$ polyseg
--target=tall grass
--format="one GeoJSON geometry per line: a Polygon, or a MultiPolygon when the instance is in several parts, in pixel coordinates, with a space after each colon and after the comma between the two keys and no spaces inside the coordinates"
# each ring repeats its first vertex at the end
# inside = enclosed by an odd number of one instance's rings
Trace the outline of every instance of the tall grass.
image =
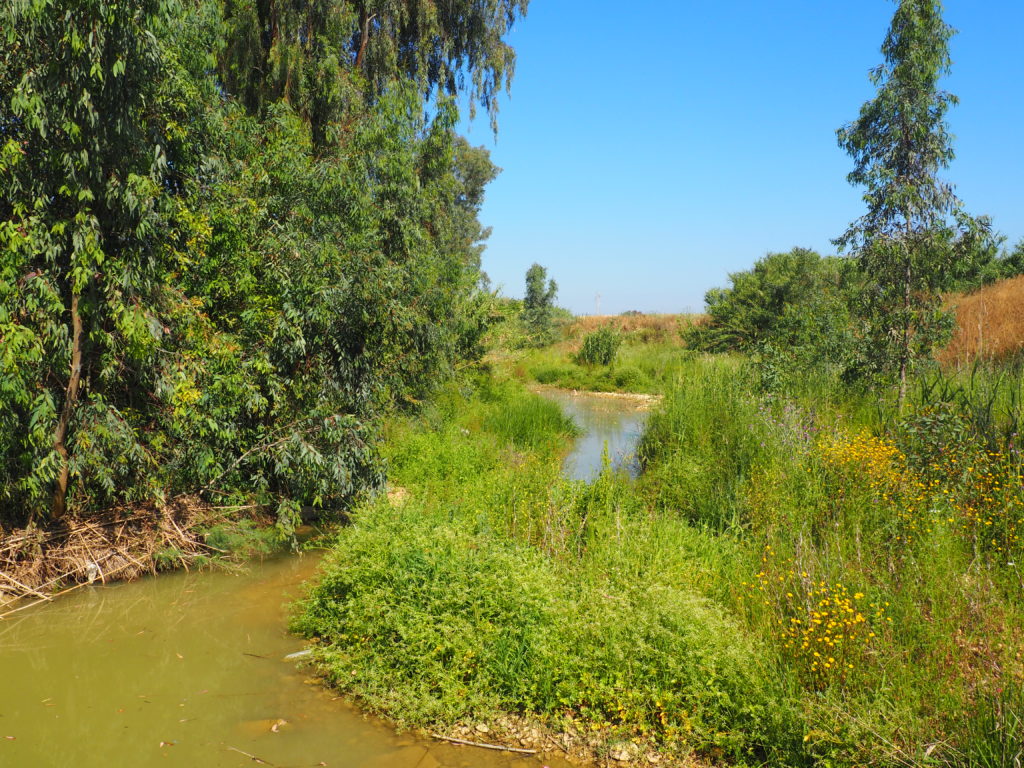
{"type": "Polygon", "coordinates": [[[501,399],[499,406],[488,409],[485,413],[483,424],[486,429],[502,440],[522,448],[538,448],[555,440],[559,440],[577,435],[579,430],[571,418],[564,414],[557,404],[524,392],[514,392],[501,399]]]}
{"type": "Polygon", "coordinates": [[[966,736],[962,751],[955,759],[955,764],[964,768],[1020,768],[1024,763],[1024,685],[1019,681],[1014,681],[1004,688],[991,694],[984,695],[978,706],[964,721],[966,736]]]}
{"type": "Polygon", "coordinates": [[[971,294],[954,298],[956,317],[955,333],[951,341],[940,354],[940,361],[948,367],[968,368],[977,360],[1000,361],[1013,358],[1021,353],[1024,336],[1024,275],[987,286],[971,294]]]}
{"type": "Polygon", "coordinates": [[[558,442],[565,425],[539,414],[526,393],[500,386],[464,403],[456,420],[427,427],[410,423],[392,426],[388,439],[393,481],[410,490],[409,500],[397,510],[381,501],[358,512],[351,527],[341,532],[319,580],[297,615],[295,627],[318,641],[317,659],[332,681],[374,709],[410,725],[440,727],[459,721],[479,721],[507,712],[542,719],[553,728],[588,733],[605,743],[636,738],[679,755],[694,750],[744,763],[792,764],[802,734],[799,718],[761,645],[724,606],[702,594],[717,565],[730,557],[711,538],[677,519],[653,516],[626,477],[607,472],[591,485],[560,479],[558,442]],[[535,427],[547,437],[524,441],[518,423],[535,427]],[[462,457],[473,462],[469,472],[453,472],[448,465],[462,457]],[[422,458],[433,452],[441,461],[422,458]]]}
{"type": "Polygon", "coordinates": [[[412,725],[446,724],[511,712],[541,719],[553,728],[594,732],[607,741],[637,739],[677,756],[688,751],[739,765],[1013,766],[1021,733],[1023,590],[1016,562],[1024,555],[1021,477],[1011,460],[1004,416],[1015,402],[1009,378],[959,380],[965,394],[957,400],[952,382],[920,381],[920,400],[900,418],[864,393],[848,393],[827,382],[810,382],[785,397],[763,395],[741,361],[677,353],[665,401],[652,416],[640,449],[645,471],[638,483],[608,472],[589,485],[561,480],[558,464],[569,434],[565,422],[514,384],[482,384],[471,398],[455,393],[433,419],[392,423],[386,449],[392,481],[410,489],[410,499],[398,510],[381,501],[357,512],[296,621],[318,644],[318,660],[337,683],[378,710],[412,725]],[[995,449],[979,437],[973,404],[996,416],[995,449]]]}
{"type": "MultiPolygon", "coordinates": [[[[647,471],[640,487],[660,510],[675,513],[735,543],[736,556],[705,593],[746,617],[748,629],[774,648],[788,680],[799,689],[806,720],[806,752],[815,760],[831,765],[956,763],[959,749],[1006,754],[1003,745],[1016,737],[1015,720],[1004,716],[1000,727],[975,728],[976,691],[1020,685],[1021,657],[1013,652],[1022,624],[1021,583],[1007,563],[1017,557],[1024,514],[1019,467],[1004,456],[1007,422],[979,419],[978,414],[1011,414],[1017,380],[995,376],[962,383],[958,400],[926,381],[920,384],[924,402],[899,419],[885,407],[871,407],[863,393],[842,397],[841,389],[809,386],[788,398],[755,397],[743,369],[728,361],[706,361],[683,377],[651,422],[641,450],[647,471]],[[1001,423],[994,446],[975,439],[974,427],[991,435],[990,423],[1001,423]]],[[[977,713],[1018,711],[1003,705],[977,713]]]]}

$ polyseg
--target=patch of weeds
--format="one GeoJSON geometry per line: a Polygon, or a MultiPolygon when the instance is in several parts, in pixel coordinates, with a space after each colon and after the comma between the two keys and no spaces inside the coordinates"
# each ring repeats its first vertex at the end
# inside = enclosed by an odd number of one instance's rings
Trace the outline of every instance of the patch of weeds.
{"type": "Polygon", "coordinates": [[[247,558],[268,555],[280,549],[281,539],[276,529],[272,526],[260,525],[249,518],[219,523],[205,532],[205,543],[211,548],[221,553],[237,555],[247,558]]]}

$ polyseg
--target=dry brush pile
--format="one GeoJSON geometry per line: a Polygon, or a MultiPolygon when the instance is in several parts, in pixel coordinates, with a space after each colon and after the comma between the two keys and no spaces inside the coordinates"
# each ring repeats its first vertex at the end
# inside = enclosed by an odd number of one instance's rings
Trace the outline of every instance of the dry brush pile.
{"type": "Polygon", "coordinates": [[[215,550],[204,542],[201,531],[210,525],[212,510],[195,497],[183,496],[160,507],[149,505],[139,508],[116,508],[89,518],[69,518],[60,525],[45,529],[32,526],[12,531],[0,531],[0,619],[35,602],[50,601],[55,596],[89,583],[134,579],[169,566],[186,567],[213,554],[215,550]]]}

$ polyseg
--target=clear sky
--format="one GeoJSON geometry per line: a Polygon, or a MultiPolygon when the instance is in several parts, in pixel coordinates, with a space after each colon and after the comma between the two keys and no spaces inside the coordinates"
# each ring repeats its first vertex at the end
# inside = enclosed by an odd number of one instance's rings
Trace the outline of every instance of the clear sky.
{"type": "MultiPolygon", "coordinates": [[[[853,161],[836,145],[835,129],[855,118],[862,103],[875,93],[867,72],[882,62],[880,48],[895,6],[891,0],[703,0],[640,0],[630,3],[601,0],[535,0],[510,37],[519,58],[511,95],[502,100],[496,144],[482,115],[467,130],[472,143],[487,145],[503,172],[489,188],[482,219],[494,228],[483,266],[504,295],[522,296],[526,268],[538,261],[559,284],[558,303],[579,314],[594,313],[598,293],[601,313],[701,311],[706,289],[725,284],[727,273],[749,268],[763,254],[800,245],[832,254],[831,240],[864,211],[860,191],[845,182],[853,161]]],[[[952,41],[953,72],[943,85],[962,100],[949,116],[957,158],[946,174],[971,213],[987,214],[1012,243],[1024,237],[1024,12],[1023,0],[946,0],[946,20],[960,32],[952,41]]]]}

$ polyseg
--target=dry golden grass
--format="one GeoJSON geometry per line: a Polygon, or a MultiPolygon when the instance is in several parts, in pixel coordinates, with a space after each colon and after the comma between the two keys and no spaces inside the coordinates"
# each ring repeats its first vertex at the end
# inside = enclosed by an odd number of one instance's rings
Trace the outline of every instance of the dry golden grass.
{"type": "Polygon", "coordinates": [[[592,315],[578,316],[565,330],[565,338],[570,341],[577,341],[602,327],[614,328],[626,336],[646,342],[664,342],[682,344],[681,331],[701,318],[701,315],[681,314],[640,314],[638,315],[592,315]]]}
{"type": "Polygon", "coordinates": [[[956,329],[950,344],[937,356],[943,365],[961,367],[979,359],[999,360],[1018,354],[1024,347],[1024,275],[992,284],[968,295],[954,297],[950,302],[956,309],[956,329]]]}

